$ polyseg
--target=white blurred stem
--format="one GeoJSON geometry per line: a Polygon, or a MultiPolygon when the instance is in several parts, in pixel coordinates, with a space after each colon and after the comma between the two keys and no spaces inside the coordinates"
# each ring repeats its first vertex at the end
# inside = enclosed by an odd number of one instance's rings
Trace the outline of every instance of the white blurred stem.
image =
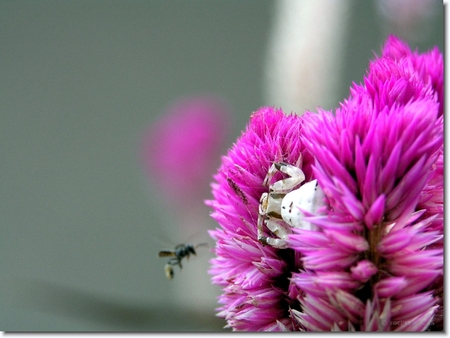
{"type": "Polygon", "coordinates": [[[335,89],[339,80],[348,25],[348,17],[350,6],[350,0],[276,0],[275,5],[275,10],[272,33],[269,39],[269,47],[266,66],[265,85],[267,104],[283,108],[286,114],[292,111],[301,115],[305,109],[314,110],[319,106],[323,108],[333,108],[339,100],[335,89]]]}

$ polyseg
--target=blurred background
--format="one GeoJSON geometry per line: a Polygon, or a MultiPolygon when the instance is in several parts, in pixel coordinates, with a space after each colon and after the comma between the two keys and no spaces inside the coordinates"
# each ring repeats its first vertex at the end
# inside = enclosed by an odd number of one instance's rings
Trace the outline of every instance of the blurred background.
{"type": "Polygon", "coordinates": [[[215,316],[220,287],[211,284],[208,270],[214,244],[206,230],[216,227],[202,201],[211,197],[208,187],[223,155],[245,127],[251,112],[264,105],[275,105],[299,113],[316,107],[333,108],[347,95],[351,81],[360,82],[374,52],[378,54],[387,34],[395,33],[421,51],[437,46],[444,51],[444,8],[440,0],[304,0],[278,1],[256,0],[133,0],[13,1],[1,0],[0,5],[1,166],[0,241],[0,331],[222,331],[226,321],[215,316]],[[172,250],[178,243],[208,243],[210,248],[198,247],[197,256],[183,261],[183,270],[175,266],[173,280],[166,279],[164,267],[168,259],[158,257],[159,250],[172,250]]]}

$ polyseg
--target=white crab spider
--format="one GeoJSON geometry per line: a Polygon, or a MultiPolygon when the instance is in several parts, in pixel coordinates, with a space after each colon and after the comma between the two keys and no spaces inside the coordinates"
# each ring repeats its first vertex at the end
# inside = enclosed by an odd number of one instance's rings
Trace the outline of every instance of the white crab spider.
{"type": "Polygon", "coordinates": [[[291,227],[309,230],[315,230],[315,228],[311,223],[304,220],[304,214],[300,209],[313,213],[323,205],[324,195],[316,180],[311,181],[306,183],[297,189],[293,189],[305,180],[305,176],[302,170],[296,166],[281,162],[274,162],[268,172],[263,183],[267,187],[273,175],[278,171],[285,173],[289,176],[274,183],[269,186],[269,192],[261,194],[257,228],[258,242],[282,249],[287,248],[286,238],[291,232],[291,227]],[[270,231],[279,238],[273,238],[264,236],[263,229],[264,223],[270,231]]]}

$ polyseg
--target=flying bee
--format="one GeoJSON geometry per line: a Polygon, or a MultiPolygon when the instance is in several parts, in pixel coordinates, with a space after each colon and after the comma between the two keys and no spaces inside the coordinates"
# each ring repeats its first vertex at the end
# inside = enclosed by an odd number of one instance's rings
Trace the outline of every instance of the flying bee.
{"type": "Polygon", "coordinates": [[[170,281],[174,275],[173,267],[177,265],[182,268],[181,260],[185,257],[189,259],[190,254],[196,255],[196,249],[201,246],[208,246],[208,243],[200,243],[195,246],[191,244],[178,244],[173,251],[160,251],[158,255],[161,257],[171,257],[165,266],[165,272],[166,276],[170,281]]]}

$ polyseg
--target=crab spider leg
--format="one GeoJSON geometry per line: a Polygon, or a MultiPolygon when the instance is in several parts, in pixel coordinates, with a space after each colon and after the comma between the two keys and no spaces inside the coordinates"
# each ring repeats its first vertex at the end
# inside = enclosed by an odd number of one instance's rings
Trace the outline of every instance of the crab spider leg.
{"type": "Polygon", "coordinates": [[[257,237],[258,241],[262,243],[264,245],[268,244],[267,241],[268,238],[264,236],[263,228],[264,222],[264,216],[260,214],[258,217],[257,226],[257,237]]]}
{"type": "Polygon", "coordinates": [[[270,181],[271,179],[277,171],[277,169],[275,163],[277,162],[273,162],[267,173],[265,178],[263,182],[264,187],[265,186],[269,186],[270,185],[270,181]]]}
{"type": "Polygon", "coordinates": [[[284,196],[284,195],[280,194],[268,193],[263,193],[260,199],[259,212],[259,214],[263,215],[272,214],[280,215],[279,218],[281,218],[280,212],[282,200],[284,196]]]}
{"type": "Polygon", "coordinates": [[[283,220],[266,219],[264,223],[270,231],[278,237],[282,239],[285,239],[291,232],[288,226],[287,228],[283,220]]]}
{"type": "MultiPolygon", "coordinates": [[[[259,215],[257,225],[257,231],[258,241],[264,245],[269,245],[276,248],[283,249],[287,248],[287,244],[285,240],[281,238],[273,238],[264,236],[263,228],[264,224],[269,221],[265,220],[263,215],[259,215]]],[[[274,229],[278,232],[282,226],[279,224],[275,222],[270,221],[271,225],[267,225],[270,230],[274,229]],[[275,226],[272,224],[276,224],[275,226]]],[[[284,230],[281,230],[281,232],[285,233],[286,229],[283,227],[284,230]]]]}
{"type": "Polygon", "coordinates": [[[296,186],[303,182],[305,178],[303,171],[299,168],[295,166],[282,162],[274,162],[270,168],[268,173],[263,183],[266,185],[270,182],[270,180],[277,171],[280,171],[290,176],[274,183],[270,186],[270,190],[279,193],[286,193],[292,190],[296,186]]]}
{"type": "Polygon", "coordinates": [[[267,244],[275,248],[281,249],[285,249],[288,248],[287,242],[283,239],[267,237],[266,240],[267,244]]]}
{"type": "MultiPolygon", "coordinates": [[[[284,173],[290,176],[291,177],[299,177],[299,178],[303,177],[302,181],[304,180],[304,176],[303,171],[296,166],[294,166],[284,162],[273,162],[267,173],[267,174],[263,182],[264,187],[265,186],[269,186],[270,185],[270,181],[275,174],[279,171],[284,173]]],[[[292,189],[295,185],[291,187],[292,189]]]]}

